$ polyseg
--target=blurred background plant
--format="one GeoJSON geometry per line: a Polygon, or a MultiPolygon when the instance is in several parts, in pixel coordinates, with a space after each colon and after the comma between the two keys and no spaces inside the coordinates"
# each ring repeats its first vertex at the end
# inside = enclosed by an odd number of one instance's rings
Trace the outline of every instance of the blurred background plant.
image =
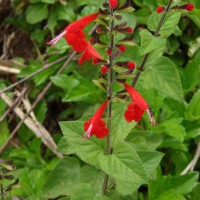
{"type": "MultiPolygon", "coordinates": [[[[58,121],[64,121],[75,120],[92,114],[103,100],[103,96],[101,91],[94,83],[98,84],[96,80],[90,81],[94,77],[98,78],[101,70],[89,63],[78,67],[76,55],[66,43],[64,38],[59,41],[55,48],[50,47],[45,44],[70,23],[83,16],[97,12],[99,7],[104,1],[76,0],[1,0],[0,4],[0,17],[1,21],[0,28],[0,89],[10,85],[44,67],[52,66],[42,72],[37,74],[28,81],[1,95],[0,120],[0,154],[2,159],[14,160],[17,170],[13,171],[13,175],[19,178],[22,188],[11,191],[12,195],[29,200],[52,199],[58,197],[69,200],[68,196],[73,189],[73,185],[84,182],[91,185],[95,191],[100,191],[103,174],[95,168],[86,164],[68,150],[69,157],[62,158],[62,154],[56,150],[57,145],[62,136],[58,121]],[[90,168],[91,175],[83,173],[90,168]],[[16,129],[19,123],[23,124],[16,129]]],[[[107,196],[111,199],[119,199],[180,200],[186,199],[195,200],[200,200],[198,176],[197,172],[187,173],[194,170],[198,171],[200,167],[198,160],[200,152],[200,89],[200,0],[190,0],[196,8],[190,12],[183,12],[180,20],[173,33],[166,41],[166,47],[155,52],[154,56],[160,51],[164,52],[165,57],[169,57],[173,62],[169,64],[176,68],[179,85],[174,88],[166,84],[172,81],[170,75],[166,78],[165,72],[158,66],[153,73],[149,72],[141,78],[137,86],[153,108],[155,117],[159,123],[159,127],[151,127],[146,118],[132,130],[127,139],[131,142],[138,151],[144,151],[148,149],[157,150],[165,154],[157,171],[152,175],[152,179],[148,185],[140,188],[137,193],[127,196],[122,196],[112,189],[107,196]],[[163,87],[169,89],[163,91],[163,87]]],[[[123,18],[128,22],[128,26],[134,29],[134,41],[137,45],[133,47],[128,47],[124,57],[135,60],[139,53],[139,47],[141,40],[140,32],[147,27],[148,19],[158,6],[167,4],[168,0],[132,0],[132,6],[137,10],[129,14],[123,14],[123,18]]],[[[188,1],[174,0],[173,5],[188,3],[188,1]]],[[[85,29],[89,38],[89,32],[95,24],[91,24],[85,29]]],[[[62,142],[58,148],[62,153],[62,142]]],[[[116,128],[120,127],[116,119],[116,128]]],[[[174,23],[173,19],[170,23],[174,23]]]]}

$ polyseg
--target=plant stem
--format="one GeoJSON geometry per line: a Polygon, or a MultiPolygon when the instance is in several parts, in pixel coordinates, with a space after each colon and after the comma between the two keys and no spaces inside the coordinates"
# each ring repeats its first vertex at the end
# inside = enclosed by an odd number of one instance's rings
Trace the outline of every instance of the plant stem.
{"type": "MultiPolygon", "coordinates": [[[[3,187],[3,183],[0,183],[0,190],[1,200],[4,200],[4,196],[3,187]]],[[[0,164],[0,174],[1,178],[3,175],[2,170],[2,166],[0,164]]],[[[1,159],[0,158],[0,160],[1,160],[1,159]]]]}
{"type": "Polygon", "coordinates": [[[2,182],[0,185],[1,191],[1,200],[5,200],[4,199],[3,186],[2,182]]]}
{"type": "MultiPolygon", "coordinates": [[[[110,47],[109,47],[112,53],[109,57],[109,63],[110,67],[108,73],[108,86],[107,95],[109,99],[108,105],[107,116],[107,125],[109,132],[108,137],[107,135],[106,146],[106,155],[110,155],[111,153],[110,137],[111,131],[112,112],[112,102],[113,88],[113,68],[112,70],[113,62],[113,57],[114,39],[113,31],[114,27],[113,12],[112,8],[111,10],[110,8],[110,15],[111,19],[110,28],[110,47]]],[[[108,183],[108,178],[110,177],[106,174],[105,173],[104,180],[102,191],[102,194],[105,195],[108,183]]]]}
{"type": "MultiPolygon", "coordinates": [[[[168,4],[160,20],[157,28],[154,34],[154,37],[157,37],[160,30],[162,26],[167,14],[170,9],[170,7],[172,3],[173,0],[169,0],[168,4]]],[[[132,84],[133,88],[136,84],[138,79],[141,74],[142,70],[143,72],[144,67],[149,55],[149,53],[145,54],[143,59],[142,62],[138,68],[138,71],[135,76],[133,80],[132,84]]]]}

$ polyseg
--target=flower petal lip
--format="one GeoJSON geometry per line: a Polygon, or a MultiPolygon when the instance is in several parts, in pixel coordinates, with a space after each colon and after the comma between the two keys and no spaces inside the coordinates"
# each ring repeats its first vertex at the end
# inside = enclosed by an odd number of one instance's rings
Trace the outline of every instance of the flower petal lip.
{"type": "Polygon", "coordinates": [[[84,61],[87,60],[98,58],[96,59],[102,59],[101,55],[97,52],[95,48],[93,47],[88,43],[88,44],[84,52],[80,58],[78,62],[78,64],[83,64],[84,61]]]}
{"type": "Polygon", "coordinates": [[[135,100],[142,110],[144,110],[148,109],[148,105],[147,104],[143,97],[131,86],[125,83],[124,82],[124,86],[126,90],[129,94],[132,99],[133,103],[135,100]]]}

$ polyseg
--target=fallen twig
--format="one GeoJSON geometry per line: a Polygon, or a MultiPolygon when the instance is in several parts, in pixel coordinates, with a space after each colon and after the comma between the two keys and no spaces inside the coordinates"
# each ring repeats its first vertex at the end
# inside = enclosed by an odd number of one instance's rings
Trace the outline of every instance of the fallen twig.
{"type": "Polygon", "coordinates": [[[197,163],[200,156],[200,140],[197,145],[197,148],[193,158],[191,161],[181,173],[181,175],[183,175],[189,172],[189,171],[193,171],[197,163]]]}

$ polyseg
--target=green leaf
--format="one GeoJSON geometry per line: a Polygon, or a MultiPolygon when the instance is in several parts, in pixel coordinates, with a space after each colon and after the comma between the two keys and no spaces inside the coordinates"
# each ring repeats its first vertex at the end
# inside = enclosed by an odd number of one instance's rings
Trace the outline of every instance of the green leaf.
{"type": "Polygon", "coordinates": [[[88,184],[82,183],[83,184],[79,184],[74,191],[71,197],[71,200],[108,200],[110,199],[102,195],[98,194],[96,195],[93,190],[92,186],[88,184]]]}
{"type": "Polygon", "coordinates": [[[142,74],[141,78],[145,87],[148,89],[153,88],[157,90],[161,93],[166,97],[169,97],[177,101],[182,102],[183,100],[183,91],[179,75],[175,65],[174,64],[170,59],[165,57],[162,57],[158,59],[142,74]]]}
{"type": "Polygon", "coordinates": [[[167,191],[163,193],[159,196],[160,197],[155,200],[186,200],[183,196],[178,194],[172,189],[172,190],[167,191]]]}
{"type": "Polygon", "coordinates": [[[42,0],[40,1],[45,3],[52,4],[53,4],[57,1],[55,0],[42,0]]]}
{"type": "Polygon", "coordinates": [[[140,54],[143,55],[148,53],[151,52],[151,51],[156,49],[165,47],[166,43],[166,39],[159,37],[154,37],[149,31],[144,29],[144,30],[140,32],[141,38],[140,54]]]}
{"type": "Polygon", "coordinates": [[[196,183],[198,180],[198,174],[197,172],[193,172],[185,175],[177,176],[173,177],[169,176],[158,177],[156,181],[151,181],[149,185],[149,200],[152,200],[159,199],[159,197],[163,197],[161,199],[164,197],[163,193],[167,193],[165,192],[173,190],[175,191],[177,195],[185,195],[191,192],[194,187],[195,187],[196,183]]]}
{"type": "Polygon", "coordinates": [[[48,14],[48,9],[47,4],[38,3],[38,4],[29,5],[26,11],[26,19],[28,23],[33,24],[37,23],[47,18],[48,14]]]}
{"type": "Polygon", "coordinates": [[[130,7],[127,7],[123,9],[117,10],[117,13],[129,13],[134,11],[135,9],[133,7],[129,6],[130,7]]]}
{"type": "Polygon", "coordinates": [[[82,183],[81,185],[80,183],[74,191],[71,197],[71,200],[93,200],[95,196],[95,194],[92,189],[90,185],[88,184],[84,184],[82,183]]]}
{"type": "MultiPolygon", "coordinates": [[[[171,12],[167,13],[167,15],[159,32],[160,35],[163,36],[168,37],[173,33],[174,33],[176,26],[177,26],[181,16],[181,13],[176,11],[177,12],[171,12]]],[[[155,32],[157,28],[159,23],[162,16],[163,15],[156,12],[153,12],[151,16],[148,19],[147,23],[148,27],[150,30],[155,32]]]]}
{"type": "Polygon", "coordinates": [[[84,165],[81,169],[81,183],[86,183],[90,184],[90,185],[93,189],[94,191],[98,193],[99,192],[102,190],[102,187],[104,179],[104,174],[103,172],[98,170],[94,167],[88,165],[84,165]]]}
{"type": "Polygon", "coordinates": [[[159,164],[164,154],[156,151],[137,151],[138,154],[143,163],[143,166],[145,171],[148,178],[151,178],[152,177],[152,173],[155,171],[159,164]]]}
{"type": "Polygon", "coordinates": [[[160,132],[164,132],[168,135],[169,135],[174,138],[178,141],[182,142],[184,139],[185,135],[186,135],[184,126],[181,124],[183,120],[182,118],[174,118],[169,120],[162,122],[164,123],[159,124],[159,126],[155,128],[155,130],[159,130],[160,132]]]}
{"type": "Polygon", "coordinates": [[[129,144],[125,143],[120,143],[115,147],[112,155],[107,155],[103,157],[100,161],[100,165],[104,172],[112,177],[116,180],[116,185],[117,191],[121,194],[125,195],[130,194],[137,190],[140,185],[144,184],[147,180],[146,176],[141,159],[140,158],[137,153],[129,144]]]}
{"type": "Polygon", "coordinates": [[[48,17],[47,25],[51,32],[54,33],[54,29],[57,24],[57,18],[56,13],[53,9],[53,11],[51,11],[48,17]]]}
{"type": "Polygon", "coordinates": [[[97,165],[99,161],[99,158],[104,155],[103,154],[104,151],[102,146],[103,146],[104,139],[95,138],[95,136],[91,136],[90,140],[85,140],[81,138],[84,134],[84,130],[83,126],[84,122],[82,121],[70,121],[68,122],[61,122],[60,125],[64,136],[61,140],[58,147],[61,152],[65,154],[74,153],[75,153],[84,161],[92,165],[97,165]]]}
{"type": "Polygon", "coordinates": [[[80,182],[80,166],[79,162],[74,158],[66,157],[60,161],[55,168],[50,174],[46,181],[45,185],[43,187],[43,192],[42,192],[46,198],[54,198],[58,196],[66,194],[70,194],[73,187],[80,182]]]}
{"type": "Polygon", "coordinates": [[[62,4],[58,4],[57,6],[56,4],[56,12],[55,10],[57,17],[57,19],[60,20],[64,20],[70,22],[72,22],[76,20],[76,15],[74,11],[72,6],[63,6],[62,4]]]}
{"type": "Polygon", "coordinates": [[[200,90],[198,90],[194,95],[189,104],[186,111],[186,119],[191,120],[199,120],[200,118],[200,90]]]}
{"type": "Polygon", "coordinates": [[[74,77],[79,81],[79,84],[75,87],[71,88],[67,94],[63,99],[64,102],[70,102],[75,101],[73,102],[81,101],[89,103],[87,102],[99,102],[101,99],[101,91],[97,89],[91,81],[87,79],[80,75],[76,74],[74,77]]]}
{"type": "Polygon", "coordinates": [[[118,103],[113,103],[113,116],[111,126],[112,126],[111,131],[111,140],[113,144],[117,143],[124,140],[130,132],[132,129],[136,124],[135,122],[128,123],[125,119],[124,117],[124,113],[127,108],[127,106],[126,104],[118,103]]]}
{"type": "Polygon", "coordinates": [[[60,75],[59,75],[51,77],[51,81],[57,86],[60,87],[66,92],[79,85],[79,83],[78,79],[76,79],[72,77],[67,75],[62,74],[60,75]]]}
{"type": "Polygon", "coordinates": [[[77,3],[77,7],[78,6],[88,5],[86,6],[90,5],[95,5],[99,7],[99,5],[103,5],[101,4],[105,1],[103,0],[96,1],[90,0],[80,0],[82,1],[77,1],[76,5],[77,3]]]}

